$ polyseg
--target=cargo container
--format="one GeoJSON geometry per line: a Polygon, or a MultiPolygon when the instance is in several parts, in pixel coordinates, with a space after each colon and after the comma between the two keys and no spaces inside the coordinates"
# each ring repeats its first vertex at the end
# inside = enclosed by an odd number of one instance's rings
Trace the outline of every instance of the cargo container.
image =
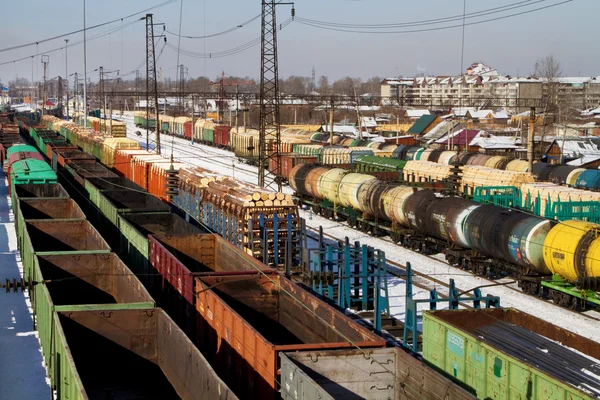
{"type": "Polygon", "coordinates": [[[395,400],[403,399],[456,400],[476,399],[475,395],[464,389],[424,363],[397,347],[384,348],[386,349],[309,351],[279,353],[281,365],[281,396],[283,400],[311,400],[320,399],[324,400],[345,399],[395,400]]]}
{"type": "Polygon", "coordinates": [[[203,348],[203,352],[234,390],[248,398],[268,399],[275,396],[279,379],[278,352],[285,351],[316,350],[350,348],[358,345],[362,348],[385,347],[384,340],[290,281],[278,275],[264,275],[260,276],[196,277],[196,308],[202,317],[199,331],[204,337],[199,345],[203,348]]]}
{"type": "Polygon", "coordinates": [[[11,154],[5,166],[8,176],[10,176],[13,164],[19,161],[26,160],[37,160],[45,162],[43,157],[41,153],[37,152],[16,152],[11,154]]]}
{"type": "Polygon", "coordinates": [[[184,123],[184,137],[191,141],[192,138],[192,132],[193,128],[192,123],[191,121],[188,121],[184,123]]]}
{"type": "Polygon", "coordinates": [[[66,170],[72,175],[73,179],[83,187],[85,186],[85,181],[89,178],[115,178],[119,176],[109,170],[101,164],[97,162],[93,164],[88,163],[85,160],[82,164],[78,161],[72,161],[66,164],[66,170]]]}
{"type": "Polygon", "coordinates": [[[230,148],[230,136],[231,126],[221,125],[216,125],[214,131],[214,142],[215,146],[222,148],[230,148]]]}
{"type": "Polygon", "coordinates": [[[76,254],[99,253],[110,253],[110,248],[106,242],[94,227],[88,221],[70,220],[31,220],[24,223],[24,237],[21,252],[24,274],[27,279],[32,276],[36,254],[41,255],[48,252],[52,253],[63,252],[76,252],[76,254]]]}
{"type": "Polygon", "coordinates": [[[102,254],[83,254],[71,255],[63,253],[55,255],[50,254],[36,257],[33,280],[40,282],[47,280],[45,284],[36,285],[31,296],[36,317],[35,322],[52,387],[56,387],[56,361],[53,346],[54,335],[56,331],[54,311],[75,311],[97,309],[107,310],[145,308],[154,307],[154,301],[141,283],[129,270],[114,253],[102,254]]]}
{"type": "Polygon", "coordinates": [[[479,398],[504,399],[598,399],[600,384],[600,374],[597,361],[600,357],[600,347],[596,342],[563,329],[543,320],[515,309],[496,309],[429,311],[423,312],[423,355],[426,361],[458,380],[475,389],[479,398]]]}
{"type": "Polygon", "coordinates": [[[216,374],[203,356],[165,312],[157,308],[136,310],[107,310],[58,312],[55,317],[58,328],[55,337],[59,382],[57,389],[60,398],[76,399],[93,398],[123,398],[190,399],[214,399],[233,400],[237,398],[216,374]]]}

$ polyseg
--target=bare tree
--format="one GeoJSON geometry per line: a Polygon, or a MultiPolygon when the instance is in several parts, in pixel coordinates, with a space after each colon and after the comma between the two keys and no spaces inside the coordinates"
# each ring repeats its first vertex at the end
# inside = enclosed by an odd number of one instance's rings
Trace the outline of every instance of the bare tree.
{"type": "Polygon", "coordinates": [[[549,55],[537,60],[534,66],[534,76],[543,80],[544,93],[547,99],[546,111],[551,112],[556,112],[559,107],[559,93],[560,77],[562,76],[562,72],[560,64],[553,55],[549,55]]]}

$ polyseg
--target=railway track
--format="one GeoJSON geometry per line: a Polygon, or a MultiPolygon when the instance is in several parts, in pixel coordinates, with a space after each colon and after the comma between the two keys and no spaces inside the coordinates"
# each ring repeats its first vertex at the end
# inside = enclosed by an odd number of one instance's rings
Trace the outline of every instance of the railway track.
{"type": "MultiPolygon", "coordinates": [[[[513,287],[514,281],[494,281],[481,277],[479,278],[485,279],[488,284],[481,286],[483,287],[502,286],[521,295],[526,295],[531,298],[542,301],[547,304],[558,309],[568,311],[573,314],[581,316],[587,320],[596,322],[600,322],[600,313],[594,310],[579,312],[561,306],[556,304],[551,300],[542,298],[525,293],[518,288],[513,287]]],[[[190,156],[190,159],[195,158],[202,158],[199,152],[206,153],[210,158],[208,162],[222,166],[231,168],[231,164],[218,159],[222,155],[215,151],[210,151],[210,147],[200,144],[192,149],[185,145],[176,142],[181,138],[175,138],[173,148],[179,152],[190,156]]],[[[414,286],[426,290],[430,290],[434,288],[448,288],[449,284],[427,274],[418,272],[413,269],[413,276],[428,282],[428,284],[423,283],[416,280],[413,282],[414,286]]],[[[389,270],[390,275],[402,279],[406,276],[402,271],[406,270],[405,265],[388,259],[388,264],[392,266],[400,272],[389,270]]],[[[241,171],[251,176],[257,176],[257,170],[253,167],[242,167],[242,163],[236,162],[235,171],[241,171]]],[[[454,267],[442,260],[419,252],[418,254],[429,258],[434,261],[443,263],[454,268],[454,267]]],[[[342,239],[327,233],[325,235],[331,239],[337,241],[342,239]]],[[[395,244],[388,238],[377,238],[391,244],[395,244]]],[[[473,296],[469,293],[462,293],[461,296],[473,296]]],[[[471,307],[467,304],[460,304],[466,308],[471,307]]],[[[229,152],[233,158],[237,161],[232,152],[229,152]]],[[[164,149],[169,148],[166,143],[164,149]]],[[[191,164],[195,164],[194,163],[187,161],[191,164]]]]}

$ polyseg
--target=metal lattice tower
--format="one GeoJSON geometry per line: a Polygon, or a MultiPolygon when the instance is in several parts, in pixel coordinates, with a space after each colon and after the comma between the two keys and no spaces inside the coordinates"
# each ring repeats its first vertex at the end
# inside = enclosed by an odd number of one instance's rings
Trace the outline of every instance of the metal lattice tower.
{"type": "Polygon", "coordinates": [[[100,66],[99,69],[99,89],[100,109],[101,109],[105,119],[106,119],[106,104],[105,99],[104,78],[104,70],[102,66],[100,66]]]}
{"type": "Polygon", "coordinates": [[[147,149],[149,149],[149,134],[148,134],[150,114],[150,102],[152,102],[154,108],[156,132],[156,151],[158,155],[161,152],[160,147],[159,113],[158,98],[158,91],[156,75],[155,50],[153,14],[146,14],[146,99],[146,139],[147,149]]]}
{"type": "MultiPolygon", "coordinates": [[[[278,82],[277,32],[276,15],[276,5],[288,4],[293,6],[293,3],[283,3],[272,0],[262,0],[262,23],[261,46],[261,69],[260,102],[259,158],[258,163],[259,168],[258,181],[259,186],[269,187],[281,191],[283,182],[276,176],[281,169],[281,163],[280,152],[281,148],[280,127],[280,113],[279,106],[280,102],[278,82]],[[265,174],[270,160],[274,160],[276,166],[273,172],[273,179],[266,180],[265,174]]],[[[294,15],[294,8],[292,8],[292,18],[294,15]]]]}
{"type": "Polygon", "coordinates": [[[45,114],[45,111],[47,99],[47,84],[46,80],[47,74],[47,67],[49,63],[49,56],[47,55],[42,55],[41,58],[41,63],[43,64],[44,72],[43,78],[42,95],[42,115],[45,114]]]}
{"type": "Polygon", "coordinates": [[[184,102],[185,94],[184,96],[185,90],[185,80],[184,65],[182,64],[180,65],[179,66],[179,83],[178,81],[179,87],[178,86],[179,94],[179,115],[183,115],[185,111],[184,102]]]}
{"type": "Polygon", "coordinates": [[[78,114],[79,110],[79,103],[78,99],[79,93],[78,87],[79,87],[78,73],[75,73],[74,76],[74,100],[75,114],[78,114]]]}

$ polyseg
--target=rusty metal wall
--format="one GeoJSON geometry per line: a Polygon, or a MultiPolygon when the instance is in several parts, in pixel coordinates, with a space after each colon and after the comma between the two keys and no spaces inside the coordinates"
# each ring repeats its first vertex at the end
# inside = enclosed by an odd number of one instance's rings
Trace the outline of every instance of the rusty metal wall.
{"type": "Polygon", "coordinates": [[[67,198],[57,198],[53,199],[21,199],[19,207],[25,220],[38,219],[84,219],[86,218],[81,209],[73,199],[67,198]]]}
{"type": "Polygon", "coordinates": [[[88,397],[99,396],[115,398],[110,396],[129,396],[133,398],[237,399],[217,376],[200,353],[168,316],[161,309],[143,309],[141,310],[127,310],[59,312],[62,330],[88,397]]]}
{"type": "Polygon", "coordinates": [[[51,280],[46,286],[51,294],[53,305],[97,304],[118,303],[140,303],[145,302],[153,304],[154,300],[138,279],[119,258],[114,252],[107,254],[53,255],[38,256],[38,261],[41,272],[43,278],[51,280]]]}
{"type": "Polygon", "coordinates": [[[87,221],[69,221],[47,220],[45,221],[27,221],[26,226],[33,248],[34,252],[53,252],[68,251],[91,250],[111,250],[106,242],[94,227],[87,221]]]}

